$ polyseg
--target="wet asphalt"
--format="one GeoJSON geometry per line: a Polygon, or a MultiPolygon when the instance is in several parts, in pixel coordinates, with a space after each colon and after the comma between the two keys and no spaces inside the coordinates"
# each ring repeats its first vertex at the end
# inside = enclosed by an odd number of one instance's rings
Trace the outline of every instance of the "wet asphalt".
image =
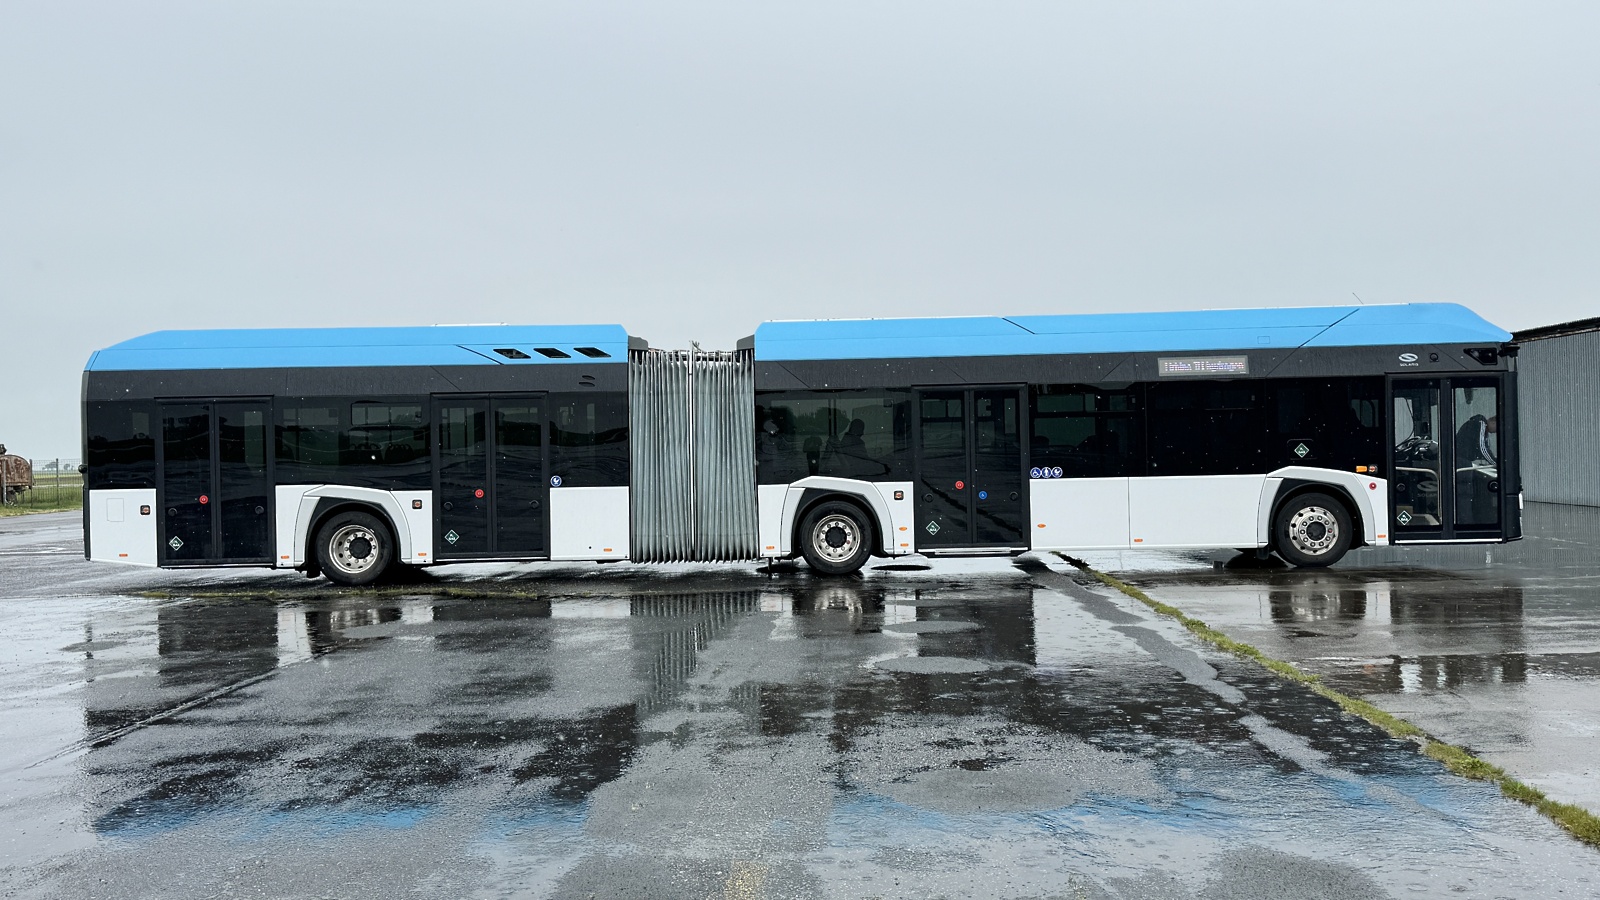
{"type": "MultiPolygon", "coordinates": [[[[798,568],[519,565],[453,567],[383,591],[343,592],[295,575],[250,570],[153,572],[83,562],[75,515],[0,519],[0,892],[23,897],[769,897],[1296,898],[1600,896],[1600,855],[1488,785],[1465,780],[1305,690],[1201,645],[1178,626],[1046,557],[879,567],[854,580],[817,580],[798,568]]],[[[1580,564],[1563,576],[1505,561],[1478,569],[1371,558],[1322,574],[1214,568],[1200,555],[1115,564],[1220,624],[1284,637],[1268,651],[1384,629],[1407,637],[1391,656],[1364,649],[1319,663],[1345,688],[1395,700],[1443,693],[1454,683],[1529,685],[1588,641],[1580,564]],[[1519,683],[1493,655],[1516,637],[1530,656],[1519,683]],[[1474,660],[1427,662],[1435,630],[1441,647],[1478,647],[1474,660]],[[1378,580],[1389,593],[1325,587],[1378,580]]],[[[1575,659],[1557,677],[1585,683],[1575,659]]]]}
{"type": "Polygon", "coordinates": [[[1340,690],[1409,719],[1443,740],[1463,746],[1557,799],[1600,811],[1600,508],[1531,503],[1523,515],[1527,538],[1504,546],[1361,549],[1333,569],[1317,572],[1256,568],[1230,554],[1086,554],[1084,559],[1279,659],[1290,660],[1340,690]]]}

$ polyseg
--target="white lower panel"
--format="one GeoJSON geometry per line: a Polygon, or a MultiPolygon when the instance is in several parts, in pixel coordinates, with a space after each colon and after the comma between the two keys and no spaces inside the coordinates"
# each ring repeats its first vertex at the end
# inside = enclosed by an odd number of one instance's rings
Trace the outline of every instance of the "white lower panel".
{"type": "Polygon", "coordinates": [[[550,489],[550,558],[554,560],[584,560],[627,559],[629,555],[630,515],[628,487],[572,487],[550,489]]]}
{"type": "Polygon", "coordinates": [[[404,516],[403,527],[410,533],[410,556],[400,561],[423,566],[432,562],[434,526],[433,494],[431,490],[416,491],[396,491],[392,493],[399,502],[404,516]]]}
{"type": "Polygon", "coordinates": [[[1130,546],[1129,521],[1129,478],[1082,478],[1078,479],[1035,479],[1030,482],[1030,500],[1032,516],[1031,545],[1033,549],[1120,549],[1130,546]]]}
{"type": "Polygon", "coordinates": [[[784,502],[789,488],[788,484],[758,485],[758,537],[761,557],[765,558],[786,556],[789,549],[787,536],[784,532],[784,502]]]}
{"type": "Polygon", "coordinates": [[[157,566],[157,538],[156,491],[152,489],[109,489],[89,491],[88,539],[91,560],[127,563],[148,566],[157,566]]]}
{"type": "Polygon", "coordinates": [[[278,567],[292,567],[296,565],[295,554],[297,543],[297,526],[302,496],[317,485],[280,485],[275,488],[275,542],[274,565],[278,567]]]}
{"type": "Polygon", "coordinates": [[[913,486],[912,482],[882,482],[874,484],[889,514],[889,520],[882,524],[886,531],[884,552],[893,555],[903,555],[915,552],[915,540],[913,486]],[[894,499],[898,493],[900,499],[894,499]]]}
{"type": "Polygon", "coordinates": [[[1128,494],[1130,545],[1141,547],[1239,548],[1260,546],[1257,526],[1265,475],[1231,475],[1227,476],[1149,477],[1130,479],[1128,494]]]}

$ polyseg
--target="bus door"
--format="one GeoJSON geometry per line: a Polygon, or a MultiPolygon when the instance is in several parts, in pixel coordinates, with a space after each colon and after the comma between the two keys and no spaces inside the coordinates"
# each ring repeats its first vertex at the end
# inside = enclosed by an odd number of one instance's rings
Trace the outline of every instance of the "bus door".
{"type": "Polygon", "coordinates": [[[1023,467],[1022,437],[1025,433],[1023,392],[1017,386],[943,389],[924,389],[917,391],[916,444],[917,483],[916,508],[917,547],[930,550],[961,548],[1027,547],[1027,498],[1023,467]]]}
{"type": "Polygon", "coordinates": [[[1392,429],[1389,466],[1391,533],[1396,542],[1497,540],[1503,536],[1507,502],[1516,502],[1512,491],[1503,490],[1502,472],[1514,472],[1514,462],[1505,456],[1515,448],[1501,438],[1500,424],[1507,421],[1500,374],[1436,378],[1393,378],[1390,382],[1392,429]]]}
{"type": "Polygon", "coordinates": [[[438,519],[436,527],[437,558],[445,559],[542,556],[547,554],[548,483],[546,477],[546,443],[543,424],[544,402],[543,397],[502,395],[483,396],[435,395],[437,429],[436,454],[438,519]]]}
{"type": "Polygon", "coordinates": [[[162,565],[271,562],[272,555],[270,456],[267,437],[270,408],[266,401],[162,402],[159,452],[160,558],[162,565]]]}

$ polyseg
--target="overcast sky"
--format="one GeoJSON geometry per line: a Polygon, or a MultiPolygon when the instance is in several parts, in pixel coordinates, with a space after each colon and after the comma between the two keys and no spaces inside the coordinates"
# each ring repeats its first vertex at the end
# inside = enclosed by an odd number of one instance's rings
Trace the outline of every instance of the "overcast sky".
{"type": "Polygon", "coordinates": [[[514,322],[620,322],[658,346],[729,347],[764,318],[1039,313],[1283,305],[1459,300],[1511,330],[1600,313],[1600,3],[1402,3],[724,3],[163,3],[0,0],[0,441],[26,456],[77,456],[80,370],[92,350],[152,329],[514,322]]]}

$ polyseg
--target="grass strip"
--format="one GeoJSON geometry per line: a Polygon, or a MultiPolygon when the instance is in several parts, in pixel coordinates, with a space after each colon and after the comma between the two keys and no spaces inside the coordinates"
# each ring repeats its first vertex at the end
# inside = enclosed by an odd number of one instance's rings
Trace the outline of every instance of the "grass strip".
{"type": "Polygon", "coordinates": [[[1452,772],[1468,778],[1497,784],[1503,795],[1534,808],[1579,840],[1591,846],[1600,847],[1600,817],[1581,807],[1553,800],[1537,788],[1515,779],[1502,769],[1457,746],[1438,740],[1416,725],[1360,699],[1350,696],[1325,685],[1317,675],[1303,671],[1292,663],[1268,656],[1254,646],[1234,639],[1175,607],[1154,599],[1136,587],[1092,568],[1084,561],[1057,552],[1060,558],[1106,585],[1140,602],[1159,614],[1175,619],[1200,639],[1240,658],[1254,662],[1288,680],[1304,685],[1319,695],[1334,702],[1346,712],[1361,718],[1397,738],[1414,741],[1425,755],[1439,762],[1452,772]]]}

